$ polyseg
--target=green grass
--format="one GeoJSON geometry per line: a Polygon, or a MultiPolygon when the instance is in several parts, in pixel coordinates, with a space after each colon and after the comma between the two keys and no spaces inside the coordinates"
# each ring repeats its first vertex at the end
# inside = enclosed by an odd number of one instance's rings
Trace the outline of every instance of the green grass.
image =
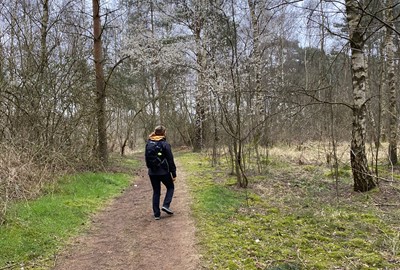
{"type": "MultiPolygon", "coordinates": [[[[218,174],[201,155],[191,153],[176,156],[188,174],[188,178],[194,199],[193,210],[198,226],[198,235],[207,269],[275,269],[396,269],[400,259],[400,246],[398,225],[384,221],[379,210],[373,207],[372,195],[356,194],[350,199],[337,202],[334,197],[335,191],[330,188],[332,179],[323,179],[324,173],[319,173],[306,167],[303,173],[299,167],[288,170],[288,166],[271,167],[269,174],[263,178],[258,176],[255,182],[264,188],[249,188],[247,191],[233,187],[230,179],[226,181],[221,180],[221,166],[218,174]]],[[[351,190],[351,185],[347,187],[351,190]]]]}
{"type": "Polygon", "coordinates": [[[55,185],[47,188],[44,196],[33,201],[15,203],[9,210],[6,215],[5,222],[0,228],[0,268],[9,265],[32,264],[36,261],[44,261],[51,260],[51,256],[61,247],[65,244],[68,238],[75,235],[83,229],[87,223],[91,214],[102,207],[111,198],[117,195],[131,183],[131,177],[125,174],[97,173],[84,173],[63,178],[55,185]]]}

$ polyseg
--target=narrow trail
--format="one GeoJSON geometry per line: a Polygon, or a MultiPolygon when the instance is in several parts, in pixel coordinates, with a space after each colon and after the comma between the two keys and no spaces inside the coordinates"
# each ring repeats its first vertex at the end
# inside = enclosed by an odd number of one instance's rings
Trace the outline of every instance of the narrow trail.
{"type": "MultiPolygon", "coordinates": [[[[175,214],[170,216],[162,212],[161,220],[154,220],[151,206],[152,188],[145,168],[140,170],[133,185],[126,190],[120,197],[116,199],[100,213],[93,217],[91,226],[85,234],[76,238],[56,259],[54,270],[117,270],[121,269],[142,270],[194,270],[201,269],[199,255],[196,249],[195,230],[194,223],[190,215],[190,199],[184,173],[178,167],[174,197],[171,206],[175,214]]],[[[162,200],[165,193],[164,186],[162,192],[162,200]]]]}

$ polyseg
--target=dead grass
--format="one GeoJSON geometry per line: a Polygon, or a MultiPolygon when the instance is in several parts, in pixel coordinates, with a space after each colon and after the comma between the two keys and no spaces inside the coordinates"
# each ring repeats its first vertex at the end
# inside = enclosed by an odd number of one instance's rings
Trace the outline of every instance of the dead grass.
{"type": "Polygon", "coordinates": [[[37,197],[41,192],[43,187],[56,179],[58,175],[72,168],[71,164],[67,158],[58,152],[26,142],[18,145],[9,144],[0,144],[0,224],[2,224],[4,215],[7,211],[9,204],[15,201],[26,200],[37,197]]]}
{"type": "Polygon", "coordinates": [[[32,197],[36,194],[42,185],[43,181],[46,177],[46,170],[39,168],[36,164],[34,156],[30,155],[28,152],[19,150],[15,147],[2,144],[0,148],[0,205],[1,209],[0,214],[0,222],[2,219],[2,215],[6,212],[7,206],[11,201],[18,199],[24,199],[32,197]]]}
{"type": "Polygon", "coordinates": [[[250,188],[265,199],[269,198],[277,209],[296,208],[302,211],[306,209],[317,209],[322,205],[330,205],[337,207],[350,206],[361,211],[371,210],[400,233],[400,204],[399,200],[400,192],[399,167],[388,166],[386,159],[387,146],[382,147],[379,154],[379,171],[378,188],[367,193],[353,192],[353,183],[349,158],[349,144],[341,144],[338,148],[340,174],[337,181],[332,177],[331,166],[323,160],[324,154],[328,147],[318,143],[311,143],[300,147],[275,147],[270,150],[270,157],[285,162],[285,166],[278,166],[279,162],[273,163],[266,174],[253,179],[252,183],[250,188]],[[307,161],[302,163],[297,162],[301,159],[307,161]]]}
{"type": "MultiPolygon", "coordinates": [[[[275,158],[279,158],[283,161],[297,164],[301,163],[304,164],[321,165],[327,163],[327,155],[333,155],[333,150],[331,142],[307,142],[297,145],[277,145],[269,149],[269,154],[275,158]]],[[[339,165],[349,165],[350,161],[350,142],[341,142],[337,144],[336,151],[339,165]]],[[[379,150],[378,161],[382,164],[387,164],[388,143],[383,143],[379,150]]],[[[367,145],[366,150],[369,162],[375,160],[375,154],[376,150],[374,146],[370,145],[367,145]]]]}

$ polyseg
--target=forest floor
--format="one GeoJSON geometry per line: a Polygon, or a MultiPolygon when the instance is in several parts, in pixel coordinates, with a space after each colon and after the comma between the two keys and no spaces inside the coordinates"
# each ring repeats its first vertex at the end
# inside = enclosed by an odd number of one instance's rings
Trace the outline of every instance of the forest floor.
{"type": "MultiPolygon", "coordinates": [[[[196,247],[195,228],[190,212],[190,198],[185,179],[185,174],[181,170],[175,183],[175,192],[171,207],[174,211],[174,215],[169,216],[163,212],[160,220],[154,220],[151,204],[152,196],[152,188],[145,167],[139,171],[133,184],[120,196],[101,212],[92,218],[92,224],[86,233],[74,239],[61,254],[56,257],[54,270],[91,270],[146,269],[144,270],[160,269],[189,270],[200,269],[200,256],[196,247]]],[[[161,202],[166,190],[163,186],[161,202]]]]}

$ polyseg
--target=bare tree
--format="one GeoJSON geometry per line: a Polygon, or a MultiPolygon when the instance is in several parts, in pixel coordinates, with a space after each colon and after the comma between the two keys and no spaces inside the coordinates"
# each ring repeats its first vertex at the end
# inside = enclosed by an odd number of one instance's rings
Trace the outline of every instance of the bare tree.
{"type": "Polygon", "coordinates": [[[93,36],[94,42],[93,49],[93,53],[95,65],[96,83],[96,102],[97,110],[96,114],[97,120],[98,142],[98,153],[100,161],[105,165],[108,163],[107,133],[106,118],[106,93],[104,75],[103,66],[103,62],[102,33],[103,33],[102,29],[100,13],[100,0],[92,0],[93,8],[93,36]]]}

